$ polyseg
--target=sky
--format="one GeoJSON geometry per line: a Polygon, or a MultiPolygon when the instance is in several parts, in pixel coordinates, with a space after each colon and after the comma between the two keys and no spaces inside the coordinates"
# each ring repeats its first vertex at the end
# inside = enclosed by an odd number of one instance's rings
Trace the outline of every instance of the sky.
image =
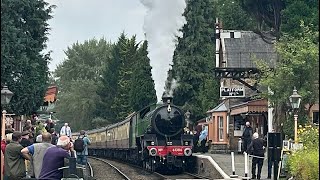
{"type": "Polygon", "coordinates": [[[70,46],[78,41],[80,43],[93,38],[101,39],[102,37],[115,43],[123,30],[129,38],[130,37],[135,34],[138,42],[145,39],[143,29],[144,17],[146,13],[146,9],[139,0],[45,0],[49,3],[57,6],[53,11],[53,18],[49,20],[50,31],[49,40],[47,44],[47,49],[52,51],[51,56],[52,60],[49,65],[49,70],[53,71],[59,63],[61,63],[65,57],[64,51],[70,46]]]}
{"type": "Polygon", "coordinates": [[[184,0],[92,0],[45,0],[50,3],[57,6],[53,11],[53,18],[49,20],[50,31],[49,40],[47,44],[47,51],[52,51],[51,56],[52,60],[49,64],[49,70],[54,71],[57,65],[63,62],[65,58],[64,51],[74,43],[78,42],[80,43],[93,38],[99,39],[103,37],[107,40],[112,42],[116,42],[121,33],[124,31],[128,38],[135,34],[137,42],[147,39],[149,43],[148,49],[150,61],[152,68],[152,74],[154,82],[158,101],[161,101],[161,97],[163,92],[168,71],[172,62],[172,58],[176,43],[176,36],[182,37],[182,33],[178,31],[186,21],[182,15],[186,5],[184,0]]]}

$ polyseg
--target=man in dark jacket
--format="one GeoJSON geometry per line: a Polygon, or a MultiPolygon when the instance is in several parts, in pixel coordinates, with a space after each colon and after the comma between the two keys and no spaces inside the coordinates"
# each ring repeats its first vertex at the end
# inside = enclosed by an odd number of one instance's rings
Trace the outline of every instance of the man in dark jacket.
{"type": "Polygon", "coordinates": [[[5,157],[4,161],[5,165],[5,175],[7,179],[14,180],[18,180],[24,178],[26,175],[25,159],[22,155],[21,150],[24,148],[19,143],[21,140],[21,133],[17,131],[14,131],[12,135],[12,141],[6,146],[5,153],[4,157],[5,157]]]}
{"type": "Polygon", "coordinates": [[[261,172],[263,164],[264,158],[264,143],[263,139],[259,138],[258,132],[253,134],[253,139],[248,147],[247,152],[250,154],[252,153],[254,157],[253,156],[252,163],[252,178],[250,179],[260,179],[261,177],[261,172]],[[255,174],[256,174],[256,165],[258,165],[257,177],[255,174]]]}
{"type": "Polygon", "coordinates": [[[246,151],[248,147],[251,142],[253,132],[252,127],[251,127],[249,122],[246,122],[246,126],[244,130],[242,135],[243,145],[243,151],[248,152],[246,151]]]}

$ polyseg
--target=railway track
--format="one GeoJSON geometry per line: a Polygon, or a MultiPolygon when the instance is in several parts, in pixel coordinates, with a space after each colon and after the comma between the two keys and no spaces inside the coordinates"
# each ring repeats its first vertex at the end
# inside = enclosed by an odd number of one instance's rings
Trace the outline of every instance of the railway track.
{"type": "MultiPolygon", "coordinates": [[[[106,160],[104,159],[93,157],[89,157],[92,159],[93,159],[103,162],[105,164],[106,164],[112,168],[117,172],[118,172],[119,175],[126,180],[131,180],[127,175],[115,166],[106,160]]],[[[92,172],[91,174],[93,178],[94,176],[94,172],[92,167],[90,163],[90,171],[92,172]]]]}
{"type": "MultiPolygon", "coordinates": [[[[209,179],[202,176],[185,172],[181,174],[169,175],[162,174],[157,172],[153,172],[147,171],[138,166],[130,164],[124,162],[120,162],[116,160],[111,160],[94,157],[90,156],[89,159],[100,161],[106,164],[111,167],[116,168],[117,172],[121,172],[121,174],[126,175],[121,179],[125,178],[127,180],[131,179],[134,180],[170,180],[168,179],[176,180],[181,179],[185,180],[190,179],[209,179]]],[[[95,178],[95,175],[94,170],[90,170],[92,171],[91,175],[95,178]]],[[[90,167],[87,169],[93,169],[90,163],[90,167]]],[[[103,172],[107,173],[106,171],[103,172]]],[[[98,177],[97,180],[99,179],[98,177]]]]}

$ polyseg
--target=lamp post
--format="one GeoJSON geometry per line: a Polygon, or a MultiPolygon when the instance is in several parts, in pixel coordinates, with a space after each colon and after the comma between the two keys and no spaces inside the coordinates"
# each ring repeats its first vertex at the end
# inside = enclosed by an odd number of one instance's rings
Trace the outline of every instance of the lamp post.
{"type": "MultiPolygon", "coordinates": [[[[5,105],[9,104],[10,101],[13,95],[13,93],[9,90],[7,86],[4,86],[1,90],[1,105],[5,105]]],[[[5,128],[6,112],[7,114],[6,110],[3,109],[2,113],[2,117],[1,132],[1,138],[2,138],[1,140],[5,139],[5,128]]],[[[1,150],[1,173],[4,165],[3,162],[4,164],[3,154],[1,150]]],[[[1,178],[2,180],[2,175],[1,178]]]]}
{"type": "Polygon", "coordinates": [[[302,96],[300,96],[297,92],[296,87],[294,87],[293,93],[289,98],[290,103],[292,108],[294,112],[294,142],[295,144],[299,143],[297,141],[297,134],[298,120],[298,116],[297,112],[299,108],[301,101],[302,96]]]}
{"type": "MultiPolygon", "coordinates": [[[[1,105],[5,105],[9,104],[10,101],[13,95],[13,93],[9,90],[7,86],[4,86],[1,90],[1,105]]],[[[5,109],[3,109],[2,114],[2,130],[1,134],[4,139],[5,132],[4,134],[5,130],[5,126],[6,114],[7,113],[5,109]]]]}

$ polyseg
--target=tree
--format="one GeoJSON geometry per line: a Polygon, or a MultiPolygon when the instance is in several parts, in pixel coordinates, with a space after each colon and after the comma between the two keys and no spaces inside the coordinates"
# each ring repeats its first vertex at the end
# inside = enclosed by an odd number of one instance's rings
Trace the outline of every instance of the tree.
{"type": "Polygon", "coordinates": [[[50,59],[50,53],[43,53],[43,51],[46,46],[47,36],[49,29],[48,20],[52,18],[51,14],[54,7],[42,0],[2,0],[1,3],[1,83],[7,85],[14,95],[10,103],[12,112],[18,115],[30,114],[38,109],[43,104],[43,100],[48,84],[48,63],[50,59]]]}
{"type": "Polygon", "coordinates": [[[281,31],[284,33],[290,34],[292,36],[299,36],[299,33],[304,30],[302,28],[301,30],[301,26],[296,25],[302,21],[309,26],[310,29],[314,31],[318,31],[319,29],[319,1],[317,0],[307,0],[309,1],[301,0],[287,0],[286,3],[286,7],[283,11],[282,14],[282,18],[283,20],[281,26],[281,31]]]}
{"type": "Polygon", "coordinates": [[[219,80],[214,78],[211,71],[213,67],[215,67],[214,61],[215,57],[214,48],[215,44],[214,33],[215,15],[216,15],[213,1],[207,0],[189,0],[187,4],[184,14],[188,23],[182,27],[183,38],[178,38],[178,44],[174,53],[172,71],[173,79],[177,80],[178,85],[174,91],[174,103],[183,107],[184,109],[192,111],[193,115],[196,119],[204,117],[205,112],[210,108],[212,108],[218,103],[219,95],[218,91],[219,89],[219,80]],[[211,90],[206,90],[207,87],[211,90]]]}
{"type": "Polygon", "coordinates": [[[137,53],[138,46],[136,43],[135,35],[131,39],[127,39],[124,34],[123,32],[117,45],[119,45],[119,54],[120,56],[118,57],[120,61],[118,72],[117,89],[111,108],[116,114],[117,121],[123,120],[129,113],[133,111],[133,109],[130,102],[130,98],[129,96],[131,89],[131,78],[133,73],[133,69],[134,59],[137,58],[136,51],[137,53]]]}
{"type": "MultiPolygon", "coordinates": [[[[261,76],[260,84],[266,87],[270,87],[274,94],[263,93],[262,96],[267,97],[272,103],[275,108],[275,125],[279,125],[281,122],[285,122],[286,118],[287,118],[285,112],[289,111],[287,104],[289,96],[292,94],[293,87],[295,86],[302,97],[302,101],[299,112],[300,112],[299,119],[300,123],[306,121],[303,114],[309,114],[309,112],[305,112],[305,108],[308,103],[309,111],[314,104],[319,100],[319,76],[314,74],[319,74],[319,42],[318,38],[319,34],[317,31],[312,31],[307,27],[302,24],[301,27],[303,30],[299,37],[283,36],[276,45],[276,48],[279,55],[279,59],[275,68],[271,69],[264,64],[259,63],[259,67],[262,73],[261,76]]],[[[288,135],[292,135],[293,129],[288,129],[287,132],[292,132],[288,135]]],[[[292,117],[287,125],[292,124],[292,117]]]]}
{"type": "Polygon", "coordinates": [[[102,38],[99,40],[91,39],[82,43],[75,43],[65,51],[67,58],[60,64],[58,66],[55,72],[55,77],[58,79],[57,82],[59,89],[59,100],[56,105],[57,118],[70,123],[74,130],[87,129],[93,126],[91,122],[93,118],[98,117],[95,113],[99,99],[97,92],[100,82],[99,80],[102,75],[106,65],[110,60],[111,52],[113,45],[102,38]]]}
{"type": "Polygon", "coordinates": [[[217,15],[217,16],[222,23],[222,27],[223,29],[234,30],[256,30],[257,24],[256,20],[252,18],[249,14],[242,9],[240,5],[240,1],[236,0],[218,0],[216,5],[217,15]]]}
{"type": "Polygon", "coordinates": [[[241,6],[245,11],[253,16],[257,20],[259,25],[258,30],[262,30],[262,25],[265,24],[269,27],[273,29],[274,34],[278,39],[280,36],[281,14],[281,11],[285,8],[285,4],[284,0],[266,0],[262,1],[256,0],[240,0],[241,6]]]}
{"type": "Polygon", "coordinates": [[[138,50],[137,53],[137,57],[134,61],[133,68],[133,72],[131,80],[131,90],[129,95],[131,104],[130,106],[132,107],[134,111],[137,111],[148,105],[152,103],[156,103],[157,99],[156,94],[154,80],[153,82],[151,70],[152,68],[150,65],[150,60],[147,55],[148,55],[147,49],[148,45],[147,41],[144,41],[142,45],[138,50]]]}

